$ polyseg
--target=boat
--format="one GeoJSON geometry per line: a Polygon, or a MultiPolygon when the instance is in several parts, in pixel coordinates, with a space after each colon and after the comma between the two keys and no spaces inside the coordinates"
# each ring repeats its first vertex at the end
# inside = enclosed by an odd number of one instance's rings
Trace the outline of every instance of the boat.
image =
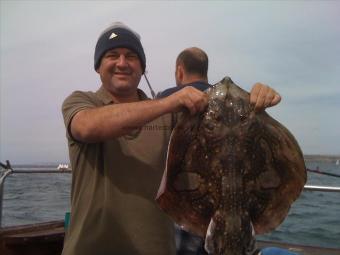
{"type": "MultiPolygon", "coordinates": [[[[39,170],[30,171],[28,170],[13,170],[8,160],[6,164],[0,163],[5,172],[0,177],[0,255],[60,255],[62,250],[65,233],[67,233],[67,223],[63,220],[40,223],[6,227],[1,227],[2,204],[3,186],[6,177],[12,173],[71,173],[70,169],[60,172],[60,170],[51,171],[39,170]]],[[[267,241],[257,240],[257,247],[260,249],[266,247],[276,247],[281,248],[303,255],[340,255],[340,249],[336,248],[329,248],[303,245],[274,241],[267,241]]],[[[340,192],[340,187],[312,186],[306,185],[303,190],[325,192],[340,192]]]]}
{"type": "Polygon", "coordinates": [[[70,170],[69,165],[67,164],[59,164],[57,168],[57,170],[61,171],[70,170]]]}
{"type": "Polygon", "coordinates": [[[62,251],[63,246],[63,242],[65,234],[64,225],[64,220],[54,221],[43,223],[32,224],[9,227],[0,228],[0,254],[5,255],[60,255],[62,251]]]}

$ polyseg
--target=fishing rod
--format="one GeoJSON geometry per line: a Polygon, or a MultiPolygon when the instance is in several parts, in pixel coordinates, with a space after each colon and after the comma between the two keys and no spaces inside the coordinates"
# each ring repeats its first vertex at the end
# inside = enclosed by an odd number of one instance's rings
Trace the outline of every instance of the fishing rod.
{"type": "Polygon", "coordinates": [[[336,177],[340,177],[340,175],[327,172],[322,171],[321,172],[317,166],[317,169],[313,170],[315,169],[307,169],[309,168],[305,169],[309,172],[317,173],[318,174],[331,176],[336,177]]]}
{"type": "Polygon", "coordinates": [[[152,88],[150,83],[146,75],[147,72],[145,70],[144,75],[144,77],[150,90],[151,94],[153,98],[154,100],[156,96],[156,95],[153,89],[152,88]]]}

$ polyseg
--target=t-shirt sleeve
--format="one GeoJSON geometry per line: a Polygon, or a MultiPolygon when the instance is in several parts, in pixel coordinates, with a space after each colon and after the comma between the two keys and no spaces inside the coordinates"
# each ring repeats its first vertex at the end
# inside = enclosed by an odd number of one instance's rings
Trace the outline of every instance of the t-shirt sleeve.
{"type": "Polygon", "coordinates": [[[74,140],[71,134],[70,129],[70,125],[72,120],[76,113],[80,112],[79,111],[91,108],[95,108],[98,107],[98,106],[90,92],[75,91],[69,96],[65,99],[62,105],[62,112],[66,129],[67,134],[67,138],[70,139],[74,140]]]}

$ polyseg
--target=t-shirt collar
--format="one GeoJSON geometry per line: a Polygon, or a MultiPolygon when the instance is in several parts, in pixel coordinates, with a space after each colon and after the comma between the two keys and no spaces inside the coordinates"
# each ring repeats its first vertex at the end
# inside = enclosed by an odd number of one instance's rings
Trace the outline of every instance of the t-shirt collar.
{"type": "MultiPolygon", "coordinates": [[[[114,103],[119,103],[112,98],[111,94],[107,91],[103,85],[96,91],[96,94],[101,101],[106,105],[114,103]]],[[[145,93],[140,89],[137,89],[137,91],[140,101],[149,99],[145,93]]]]}

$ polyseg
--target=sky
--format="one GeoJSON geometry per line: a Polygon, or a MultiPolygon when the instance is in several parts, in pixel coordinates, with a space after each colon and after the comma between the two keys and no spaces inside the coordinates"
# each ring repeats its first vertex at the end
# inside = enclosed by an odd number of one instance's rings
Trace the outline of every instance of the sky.
{"type": "MultiPolygon", "coordinates": [[[[93,68],[94,48],[99,34],[114,21],[122,21],[140,34],[147,59],[147,76],[156,93],[174,85],[175,60],[179,52],[188,47],[201,47],[209,56],[209,80],[213,85],[226,76],[231,77],[236,84],[249,91],[256,82],[267,84],[280,93],[282,101],[278,106],[268,109],[268,113],[289,129],[298,141],[304,154],[323,154],[340,155],[340,2],[336,1],[164,1],[13,1],[1,1],[0,7],[0,161],[10,160],[12,164],[61,162],[68,162],[68,152],[61,107],[63,100],[75,90],[96,91],[102,83],[93,68]]],[[[142,80],[139,86],[150,96],[146,83],[142,80]]]]}

